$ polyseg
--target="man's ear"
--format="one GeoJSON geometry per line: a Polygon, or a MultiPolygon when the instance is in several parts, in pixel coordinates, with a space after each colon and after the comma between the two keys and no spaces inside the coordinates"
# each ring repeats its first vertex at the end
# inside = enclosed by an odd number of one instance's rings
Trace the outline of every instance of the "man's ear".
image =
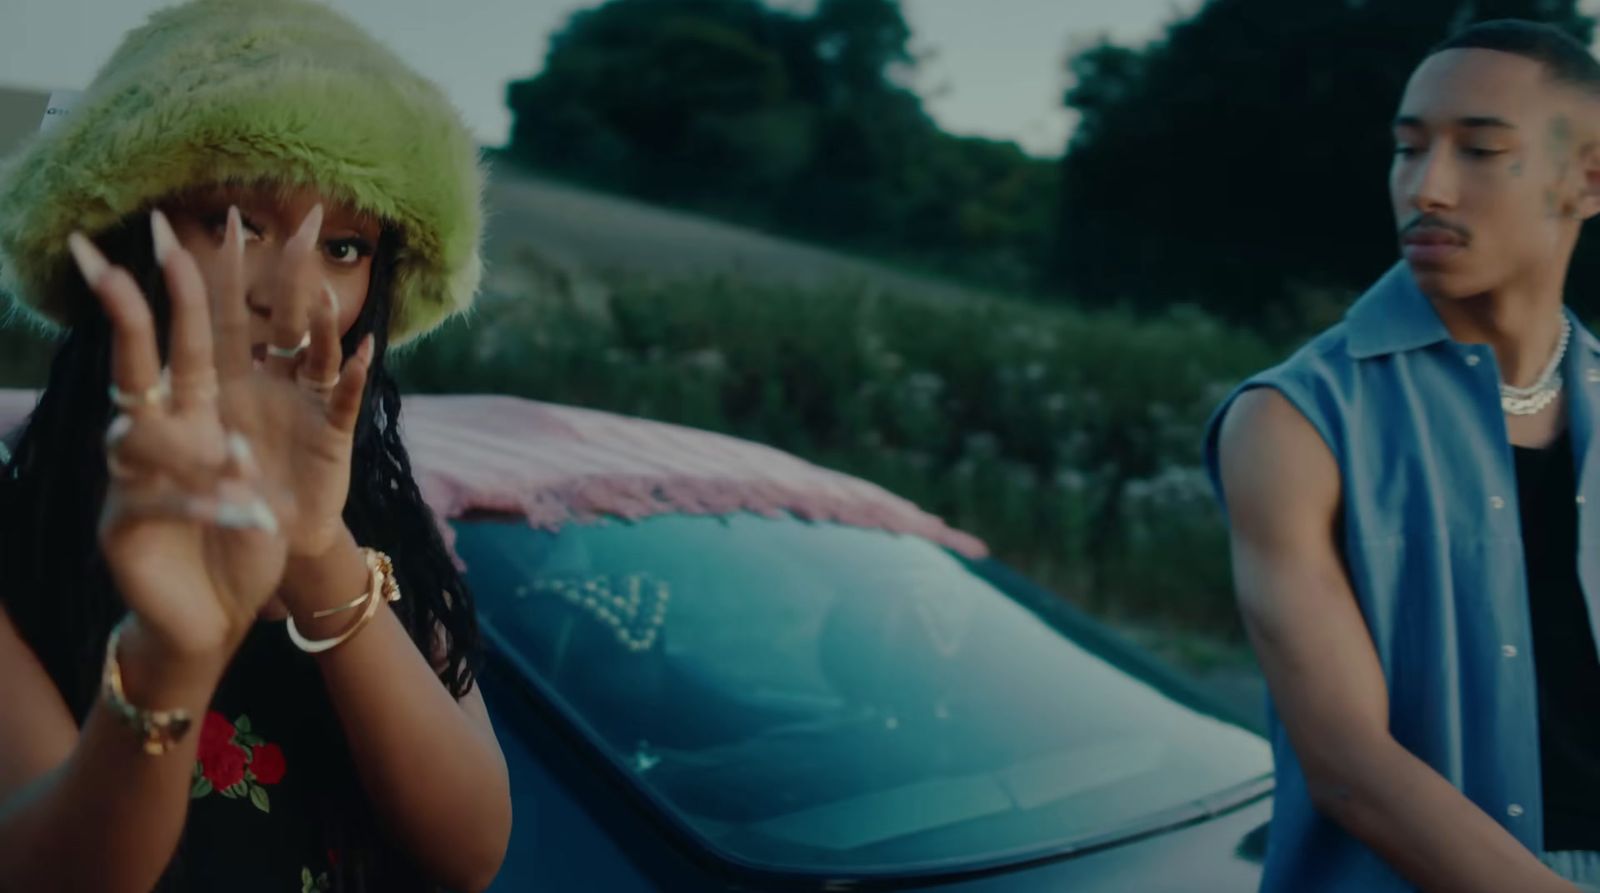
{"type": "Polygon", "coordinates": [[[1578,158],[1579,190],[1572,198],[1569,205],[1571,216],[1581,220],[1587,220],[1600,214],[1600,139],[1592,137],[1578,148],[1578,158]]]}

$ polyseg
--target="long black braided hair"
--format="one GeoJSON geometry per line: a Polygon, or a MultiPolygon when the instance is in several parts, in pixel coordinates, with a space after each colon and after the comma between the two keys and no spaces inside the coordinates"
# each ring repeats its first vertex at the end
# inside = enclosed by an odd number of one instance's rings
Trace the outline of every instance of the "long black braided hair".
{"type": "MultiPolygon", "coordinates": [[[[63,336],[36,407],[23,428],[12,437],[11,459],[0,474],[0,602],[81,723],[96,700],[105,639],[124,611],[98,547],[97,521],[108,483],[103,434],[114,413],[108,393],[112,326],[81,278],[67,276],[60,285],[78,322],[63,336]]],[[[401,403],[397,382],[384,363],[396,260],[402,248],[398,233],[385,229],[374,253],[368,298],[340,346],[348,358],[368,333],[375,337],[374,354],[354,440],[350,486],[343,517],[357,542],[389,553],[404,597],[393,608],[423,655],[443,654],[437,677],[457,700],[473,688],[478,664],[478,633],[470,595],[418,490],[399,430],[401,403]]],[[[333,807],[345,820],[330,832],[342,856],[331,877],[335,890],[394,889],[395,848],[384,843],[351,771],[349,787],[333,807]]],[[[170,315],[163,281],[142,215],[136,215],[97,241],[110,260],[129,270],[149,299],[161,333],[165,333],[170,315]]],[[[344,742],[324,688],[305,695],[332,742],[344,742]]],[[[160,889],[180,889],[182,846],[160,889]]]]}

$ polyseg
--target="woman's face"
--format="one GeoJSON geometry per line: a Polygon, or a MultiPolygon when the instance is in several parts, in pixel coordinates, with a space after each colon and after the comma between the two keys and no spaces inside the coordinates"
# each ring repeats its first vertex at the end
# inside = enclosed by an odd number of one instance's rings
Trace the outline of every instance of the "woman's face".
{"type": "Polygon", "coordinates": [[[382,230],[378,221],[310,189],[287,190],[261,187],[219,186],[190,191],[162,206],[184,248],[192,254],[208,284],[218,281],[227,216],[230,204],[238,207],[244,227],[246,300],[251,312],[251,345],[259,359],[268,342],[274,309],[286,300],[283,283],[295,281],[293,277],[281,276],[284,245],[319,201],[325,209],[316,258],[322,277],[338,298],[340,335],[348,331],[365,303],[371,276],[372,257],[382,230]]]}

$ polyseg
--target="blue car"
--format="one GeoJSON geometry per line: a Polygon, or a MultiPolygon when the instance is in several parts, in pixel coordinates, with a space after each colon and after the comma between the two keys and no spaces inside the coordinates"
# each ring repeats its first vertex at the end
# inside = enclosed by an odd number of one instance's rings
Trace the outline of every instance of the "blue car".
{"type": "MultiPolygon", "coordinates": [[[[507,859],[492,889],[501,893],[930,890],[946,893],[1242,893],[1258,888],[1273,786],[1268,742],[1156,660],[999,562],[978,541],[875,486],[745,441],[649,421],[504,397],[409,396],[401,423],[422,493],[439,516],[476,597],[487,654],[480,682],[509,766],[515,819],[507,859]]],[[[0,422],[19,420],[34,404],[31,392],[0,392],[0,422]]]]}
{"type": "Polygon", "coordinates": [[[1273,783],[1267,741],[1171,670],[991,557],[981,544],[876,487],[743,441],[642,420],[506,398],[412,397],[404,427],[425,496],[445,517],[477,602],[489,657],[480,680],[510,765],[515,814],[512,842],[496,891],[766,891],[935,890],[951,893],[1245,891],[1258,887],[1273,783]]]}

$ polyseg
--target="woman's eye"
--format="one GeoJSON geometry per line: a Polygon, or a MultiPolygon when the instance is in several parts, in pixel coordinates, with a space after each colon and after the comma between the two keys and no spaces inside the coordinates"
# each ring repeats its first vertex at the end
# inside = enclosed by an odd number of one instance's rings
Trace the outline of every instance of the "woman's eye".
{"type": "Polygon", "coordinates": [[[371,254],[371,250],[363,240],[356,239],[329,240],[325,245],[325,249],[330,259],[338,264],[353,266],[360,263],[362,258],[371,254]]]}

